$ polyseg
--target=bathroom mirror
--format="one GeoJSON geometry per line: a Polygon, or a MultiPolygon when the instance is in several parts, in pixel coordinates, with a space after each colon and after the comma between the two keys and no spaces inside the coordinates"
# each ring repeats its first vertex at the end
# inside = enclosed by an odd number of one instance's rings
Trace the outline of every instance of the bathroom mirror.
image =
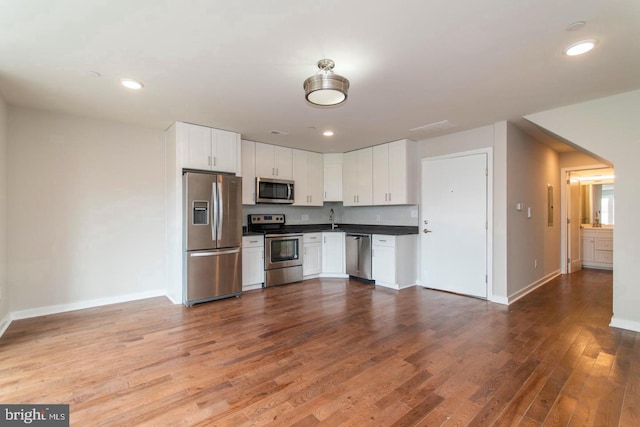
{"type": "Polygon", "coordinates": [[[598,213],[599,221],[601,225],[614,225],[615,209],[615,205],[614,192],[615,188],[613,183],[592,184],[584,183],[581,186],[581,224],[593,224],[595,221],[596,213],[598,213]]]}

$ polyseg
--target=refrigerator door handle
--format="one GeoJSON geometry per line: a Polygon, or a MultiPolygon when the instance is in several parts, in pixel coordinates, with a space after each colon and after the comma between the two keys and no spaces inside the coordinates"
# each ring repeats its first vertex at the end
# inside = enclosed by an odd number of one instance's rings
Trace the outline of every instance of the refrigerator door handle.
{"type": "Polygon", "coordinates": [[[218,213],[219,205],[218,207],[217,188],[217,181],[212,183],[211,194],[211,203],[212,207],[211,218],[211,239],[217,242],[218,238],[216,234],[217,226],[217,221],[219,216],[218,213]]]}
{"type": "Polygon", "coordinates": [[[217,176],[216,183],[217,192],[216,190],[218,211],[217,214],[217,225],[216,240],[218,244],[222,238],[222,233],[224,218],[224,204],[222,203],[223,197],[223,193],[221,180],[220,176],[217,176]]]}
{"type": "Polygon", "coordinates": [[[192,257],[202,257],[215,256],[222,255],[235,254],[240,252],[240,251],[239,247],[235,249],[226,250],[222,251],[202,252],[190,253],[189,256],[192,257]]]}

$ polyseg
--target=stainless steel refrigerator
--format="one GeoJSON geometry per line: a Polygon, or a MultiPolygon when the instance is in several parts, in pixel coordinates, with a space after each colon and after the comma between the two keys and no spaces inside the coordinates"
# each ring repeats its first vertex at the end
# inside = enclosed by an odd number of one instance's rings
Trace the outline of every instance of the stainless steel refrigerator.
{"type": "Polygon", "coordinates": [[[183,303],[188,306],[202,302],[240,295],[242,290],[241,244],[242,240],[242,184],[241,177],[229,175],[185,171],[183,175],[184,205],[185,210],[184,239],[184,256],[183,303]]]}

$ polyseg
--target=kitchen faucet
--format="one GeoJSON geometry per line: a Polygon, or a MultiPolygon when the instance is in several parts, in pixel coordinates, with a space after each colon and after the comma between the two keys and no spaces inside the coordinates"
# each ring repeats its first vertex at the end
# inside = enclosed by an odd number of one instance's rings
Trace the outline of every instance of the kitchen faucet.
{"type": "Polygon", "coordinates": [[[334,230],[336,227],[335,220],[334,211],[331,207],[330,212],[331,230],[334,230]]]}

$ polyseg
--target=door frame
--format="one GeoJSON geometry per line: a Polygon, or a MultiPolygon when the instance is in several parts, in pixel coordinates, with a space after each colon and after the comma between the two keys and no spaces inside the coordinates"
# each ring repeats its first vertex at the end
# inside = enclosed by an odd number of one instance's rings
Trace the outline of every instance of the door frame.
{"type": "Polygon", "coordinates": [[[560,227],[561,225],[560,254],[561,259],[560,266],[561,266],[560,273],[563,274],[569,274],[567,260],[569,256],[569,244],[567,240],[567,231],[568,206],[567,199],[570,193],[569,188],[569,176],[570,172],[582,170],[593,169],[606,168],[611,166],[601,163],[596,164],[561,168],[560,171],[561,183],[560,188],[561,192],[560,196],[561,206],[561,212],[560,227]]]}
{"type": "MultiPolygon", "coordinates": [[[[424,204],[422,197],[422,172],[426,161],[448,159],[480,154],[485,154],[487,161],[486,167],[487,171],[486,176],[486,219],[487,223],[486,234],[486,270],[487,280],[486,284],[487,296],[487,301],[493,301],[493,147],[483,148],[441,155],[427,157],[420,159],[420,177],[418,186],[420,205],[420,210],[424,204]]],[[[420,211],[418,224],[420,237],[417,243],[418,248],[417,277],[418,277],[417,284],[424,287],[424,283],[422,280],[422,271],[420,266],[422,258],[422,250],[421,237],[423,224],[419,221],[422,221],[422,211],[420,211]]]]}

